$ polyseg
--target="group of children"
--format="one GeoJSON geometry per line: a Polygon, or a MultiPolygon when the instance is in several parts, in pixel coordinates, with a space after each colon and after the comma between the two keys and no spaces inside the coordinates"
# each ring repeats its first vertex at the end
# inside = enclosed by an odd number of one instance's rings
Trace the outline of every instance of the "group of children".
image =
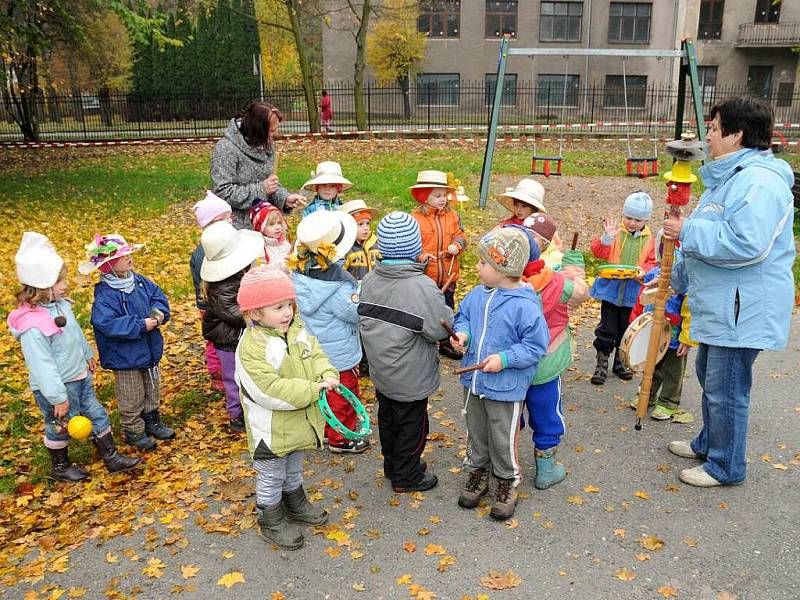
{"type": "MultiPolygon", "coordinates": [[[[308,502],[303,486],[303,450],[325,447],[332,453],[360,453],[370,448],[367,438],[349,440],[325,423],[316,402],[324,389],[331,410],[346,428],[354,430],[357,416],[346,396],[360,397],[359,377],[367,367],[376,391],[378,425],[384,472],[396,493],[430,490],[439,482],[422,458],[429,430],[427,401],[440,385],[438,353],[477,367],[461,375],[468,443],[465,465],[469,469],[457,504],[474,509],[496,480],[491,515],[500,520],[513,516],[521,474],[517,439],[527,420],[535,450],[535,488],[546,489],[566,478],[564,466],[555,462],[555,451],[566,428],[561,407],[561,376],[573,361],[574,341],[569,312],[589,297],[581,251],[563,249],[554,219],[545,211],[543,186],[526,178],[498,199],[513,214],[479,239],[477,268],[480,284],[467,293],[454,315],[454,294],[467,239],[453,206],[458,188],[451,175],[435,170],[421,171],[409,192],[419,205],[410,214],[397,211],[387,214],[372,232],[377,211],[358,199],[343,204],[340,193],[351,186],[337,162],[321,162],[304,187],[316,194],[306,207],[291,244],[283,212],[267,202],[256,202],[249,213],[253,230],[233,228],[230,206],[211,192],[193,207],[202,238],[190,261],[206,347],[205,356],[214,389],[224,392],[231,430],[246,432],[255,471],[259,529],[265,538],[288,550],[300,547],[304,537],[288,523],[324,524],[328,514],[308,502]]],[[[92,390],[93,354],[66,300],[65,267],[44,235],[27,232],[17,255],[17,269],[22,288],[8,322],[22,345],[36,399],[45,418],[45,443],[53,457],[53,476],[71,482],[87,474],[68,462],[63,418],[80,413],[92,419],[94,441],[111,472],[132,468],[141,460],[116,453],[107,414],[92,390]]],[[[168,301],[158,286],[133,270],[132,255],[141,247],[113,234],[96,238],[87,248],[90,260],[79,267],[80,273],[102,272],[91,314],[101,365],[114,371],[116,396],[126,442],[145,451],[176,435],[159,418],[159,362],[164,344],[159,329],[170,317],[168,301]]],[[[610,261],[637,264],[643,269],[637,281],[596,280],[591,294],[602,301],[601,321],[596,331],[597,368],[591,382],[604,383],[611,351],[617,349],[646,270],[655,266],[655,243],[646,225],[653,202],[641,191],[626,198],[621,228],[607,221],[603,235],[591,243],[595,255],[610,261]]],[[[683,336],[664,360],[663,385],[681,379],[688,339],[683,336]]],[[[681,392],[670,389],[655,411],[674,411],[681,392]]],[[[623,380],[632,377],[616,353],[613,370],[623,380]]],[[[678,299],[678,319],[686,306],[678,299]]]]}

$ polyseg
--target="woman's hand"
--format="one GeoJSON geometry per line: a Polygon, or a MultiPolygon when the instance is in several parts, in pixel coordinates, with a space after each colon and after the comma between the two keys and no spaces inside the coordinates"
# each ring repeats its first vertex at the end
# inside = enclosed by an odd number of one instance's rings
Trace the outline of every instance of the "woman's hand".
{"type": "Polygon", "coordinates": [[[287,196],[284,203],[285,207],[292,209],[301,206],[307,206],[307,202],[305,197],[300,194],[294,193],[287,196]]]}
{"type": "Polygon", "coordinates": [[[264,189],[267,196],[274,194],[278,189],[279,185],[279,178],[275,175],[271,175],[261,183],[264,189]]]}
{"type": "Polygon", "coordinates": [[[54,417],[57,419],[61,419],[67,415],[69,410],[69,401],[65,399],[62,403],[54,405],[54,417]]]}
{"type": "Polygon", "coordinates": [[[680,237],[684,220],[683,218],[672,218],[672,217],[665,220],[663,226],[664,237],[669,239],[678,240],[680,237]]]}
{"type": "Polygon", "coordinates": [[[482,371],[489,373],[499,372],[503,369],[502,360],[499,354],[493,354],[485,359],[485,365],[482,371]]]}

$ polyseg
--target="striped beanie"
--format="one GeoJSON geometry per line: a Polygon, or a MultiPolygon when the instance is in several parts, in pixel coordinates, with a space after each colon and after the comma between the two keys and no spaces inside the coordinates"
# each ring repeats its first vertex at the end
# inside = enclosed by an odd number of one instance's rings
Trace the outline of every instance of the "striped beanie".
{"type": "Polygon", "coordinates": [[[284,273],[276,267],[271,265],[255,267],[246,272],[241,281],[237,296],[237,301],[241,311],[247,311],[275,305],[288,300],[295,300],[296,294],[292,282],[288,275],[284,273]]]}
{"type": "Polygon", "coordinates": [[[420,231],[418,223],[410,214],[399,211],[394,211],[382,218],[377,227],[378,246],[383,259],[407,259],[416,260],[422,252],[422,244],[420,231]]]}

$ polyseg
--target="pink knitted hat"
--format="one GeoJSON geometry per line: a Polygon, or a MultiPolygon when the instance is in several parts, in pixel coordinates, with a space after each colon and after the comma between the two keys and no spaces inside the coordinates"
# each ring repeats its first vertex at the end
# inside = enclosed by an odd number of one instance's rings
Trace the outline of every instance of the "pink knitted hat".
{"type": "Polygon", "coordinates": [[[237,296],[237,301],[241,311],[255,310],[263,307],[272,306],[288,300],[294,300],[296,295],[291,278],[276,267],[271,265],[253,267],[242,278],[237,296]]]}
{"type": "Polygon", "coordinates": [[[231,206],[225,201],[217,196],[212,191],[207,191],[206,198],[197,202],[193,207],[198,225],[202,230],[207,226],[216,218],[223,214],[232,212],[231,206]]]}

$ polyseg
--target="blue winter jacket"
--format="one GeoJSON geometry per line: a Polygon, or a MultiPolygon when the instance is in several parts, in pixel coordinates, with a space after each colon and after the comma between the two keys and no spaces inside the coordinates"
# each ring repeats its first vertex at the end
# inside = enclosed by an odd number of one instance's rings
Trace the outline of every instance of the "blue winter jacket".
{"type": "Polygon", "coordinates": [[[685,221],[680,235],[681,251],[672,273],[672,286],[676,292],[686,292],[691,313],[690,336],[700,343],[727,347],[780,350],[787,344],[794,297],[792,266],[794,262],[792,171],[787,162],[775,158],[772,152],[746,148],[707,164],[699,170],[706,188],[697,207],[685,221]]]}
{"type": "Polygon", "coordinates": [[[356,281],[337,264],[329,268],[341,271],[342,277],[332,281],[313,278],[297,272],[291,272],[297,296],[296,303],[309,332],[317,339],[333,365],[339,372],[353,368],[360,362],[362,355],[358,324],[358,290],[356,281]]]}
{"type": "Polygon", "coordinates": [[[540,301],[534,290],[527,285],[512,289],[490,288],[480,285],[471,290],[460,304],[454,323],[455,332],[468,333],[468,346],[463,359],[463,366],[476,364],[493,354],[500,354],[505,368],[496,373],[473,371],[461,375],[460,382],[474,394],[501,401],[523,401],[540,361],[546,354],[550,339],[548,328],[542,313],[540,301]]]}
{"type": "Polygon", "coordinates": [[[338,210],[342,203],[339,197],[332,200],[324,200],[318,196],[315,196],[308,206],[304,208],[302,215],[303,218],[313,213],[321,210],[334,211],[338,210]]]}
{"type": "Polygon", "coordinates": [[[158,328],[148,332],[145,325],[145,319],[150,317],[151,309],[156,308],[164,314],[164,323],[170,319],[170,311],[168,301],[162,290],[154,283],[138,273],[132,273],[136,281],[134,290],[129,294],[114,289],[102,281],[95,285],[91,319],[101,364],[104,368],[113,370],[150,368],[157,365],[163,355],[163,338],[158,328]]]}

